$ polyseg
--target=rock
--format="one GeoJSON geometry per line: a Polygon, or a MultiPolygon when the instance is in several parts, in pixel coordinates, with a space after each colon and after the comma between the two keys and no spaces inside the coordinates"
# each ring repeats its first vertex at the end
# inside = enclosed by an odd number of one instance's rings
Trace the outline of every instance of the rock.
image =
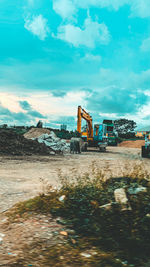
{"type": "Polygon", "coordinates": [[[67,233],[73,235],[75,235],[75,230],[71,229],[67,229],[67,233]]]}
{"type": "Polygon", "coordinates": [[[60,234],[64,236],[68,236],[68,233],[65,231],[61,231],[60,234]]]}
{"type": "Polygon", "coordinates": [[[67,223],[66,221],[60,218],[57,218],[56,222],[57,220],[57,223],[64,225],[68,224],[67,223]]]}
{"type": "Polygon", "coordinates": [[[110,210],[112,207],[112,203],[110,203],[106,204],[99,207],[107,210],[110,210]]]}
{"type": "Polygon", "coordinates": [[[69,145],[64,139],[62,140],[55,135],[54,132],[49,133],[51,134],[44,134],[37,138],[37,140],[39,143],[43,143],[48,147],[52,149],[53,151],[58,152],[69,152],[69,145]]]}
{"type": "Polygon", "coordinates": [[[92,255],[84,252],[79,254],[82,256],[88,258],[92,256],[92,255]]]}
{"type": "Polygon", "coordinates": [[[6,235],[1,233],[0,234],[0,243],[1,245],[3,241],[3,237],[6,235]]]}
{"type": "Polygon", "coordinates": [[[59,201],[63,202],[66,196],[65,195],[61,195],[63,196],[59,197],[59,201]]]}
{"type": "Polygon", "coordinates": [[[137,194],[141,192],[147,192],[147,188],[145,187],[140,186],[135,188],[131,187],[129,188],[128,191],[129,194],[137,194]]]}
{"type": "Polygon", "coordinates": [[[131,207],[128,200],[126,193],[124,188],[117,188],[119,189],[115,189],[114,192],[115,201],[119,204],[121,205],[121,209],[122,211],[131,210],[131,207]]]}

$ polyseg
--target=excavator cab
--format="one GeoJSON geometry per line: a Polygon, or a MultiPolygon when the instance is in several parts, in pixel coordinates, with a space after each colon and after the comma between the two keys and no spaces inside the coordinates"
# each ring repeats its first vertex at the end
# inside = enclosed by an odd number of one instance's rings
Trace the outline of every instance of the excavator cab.
{"type": "Polygon", "coordinates": [[[105,150],[107,145],[108,145],[108,138],[106,134],[106,125],[104,124],[95,124],[94,127],[94,133],[93,140],[96,146],[100,148],[99,149],[104,151],[105,150]]]}
{"type": "Polygon", "coordinates": [[[95,124],[94,127],[94,138],[93,136],[94,141],[103,141],[104,138],[107,139],[109,138],[106,136],[106,125],[102,124],[95,124]]]}
{"type": "Polygon", "coordinates": [[[101,151],[105,151],[108,144],[108,138],[106,135],[106,125],[104,124],[95,124],[93,129],[93,127],[92,118],[89,113],[88,113],[80,106],[78,106],[77,121],[77,130],[81,135],[84,140],[85,140],[86,137],[86,140],[89,147],[98,147],[101,151]],[[85,128],[83,132],[81,124],[83,118],[86,122],[86,131],[85,133],[85,128]]]}

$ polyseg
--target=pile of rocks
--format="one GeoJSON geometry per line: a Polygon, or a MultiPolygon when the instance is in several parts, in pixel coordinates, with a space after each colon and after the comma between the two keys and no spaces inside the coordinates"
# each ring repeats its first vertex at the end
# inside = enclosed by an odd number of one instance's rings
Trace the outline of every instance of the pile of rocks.
{"type": "Polygon", "coordinates": [[[66,140],[58,138],[52,130],[50,133],[51,134],[43,134],[39,137],[38,138],[34,138],[34,140],[37,140],[40,144],[44,144],[48,147],[52,149],[54,152],[58,153],[62,152],[63,153],[68,153],[70,148],[70,144],[66,142],[66,140]]]}

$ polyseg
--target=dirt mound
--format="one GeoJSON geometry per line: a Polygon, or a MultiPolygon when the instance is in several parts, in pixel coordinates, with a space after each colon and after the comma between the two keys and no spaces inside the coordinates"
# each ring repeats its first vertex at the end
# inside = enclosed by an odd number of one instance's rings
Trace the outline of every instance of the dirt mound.
{"type": "Polygon", "coordinates": [[[3,155],[34,155],[32,154],[49,155],[52,150],[52,149],[47,147],[45,144],[41,144],[39,143],[35,140],[29,140],[25,138],[24,137],[24,136],[17,134],[12,130],[0,130],[0,154],[3,155]]]}
{"type": "Polygon", "coordinates": [[[39,138],[41,135],[46,134],[50,134],[50,130],[43,128],[31,128],[28,132],[24,134],[24,137],[28,139],[37,138],[39,138]]]}
{"type": "Polygon", "coordinates": [[[135,148],[142,148],[140,147],[145,145],[145,140],[136,140],[134,141],[125,141],[121,142],[118,146],[122,147],[135,148]]]}

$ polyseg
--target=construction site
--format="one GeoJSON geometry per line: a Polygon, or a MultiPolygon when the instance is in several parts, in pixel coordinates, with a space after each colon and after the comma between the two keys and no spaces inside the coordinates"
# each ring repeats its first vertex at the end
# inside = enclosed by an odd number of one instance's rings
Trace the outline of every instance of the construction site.
{"type": "Polygon", "coordinates": [[[0,128],[0,243],[0,266],[16,267],[23,266],[108,266],[149,266],[149,233],[148,229],[150,214],[149,202],[150,198],[150,172],[148,139],[123,140],[117,143],[117,134],[114,128],[113,121],[105,120],[100,124],[94,124],[91,115],[79,106],[77,110],[77,129],[73,137],[66,139],[59,138],[57,131],[42,127],[31,127],[18,134],[15,128],[0,128]],[[82,120],[86,121],[86,126],[82,127],[82,120]],[[143,157],[142,146],[146,151],[143,157]]]}

